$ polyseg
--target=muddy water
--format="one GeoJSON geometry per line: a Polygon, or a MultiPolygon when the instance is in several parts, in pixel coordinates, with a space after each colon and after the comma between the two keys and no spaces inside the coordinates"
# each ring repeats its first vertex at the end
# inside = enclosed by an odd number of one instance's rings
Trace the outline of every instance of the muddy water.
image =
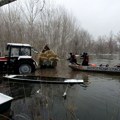
{"type": "MultiPolygon", "coordinates": [[[[69,68],[68,69],[68,64],[64,61],[60,61],[56,69],[41,69],[36,71],[34,75],[47,76],[53,76],[70,78],[83,79],[87,83],[83,85],[61,85],[43,84],[39,84],[17,83],[3,80],[2,75],[1,77],[0,92],[2,92],[6,94],[14,97],[14,100],[11,105],[12,114],[12,118],[14,118],[14,120],[120,120],[120,75],[101,74],[97,73],[89,73],[85,72],[73,71],[69,68]],[[63,95],[66,91],[66,97],[63,97],[63,95]]],[[[102,60],[95,60],[92,62],[99,64],[103,63],[105,64],[109,63],[110,65],[115,64],[119,62],[119,60],[114,61],[102,60]]]]}

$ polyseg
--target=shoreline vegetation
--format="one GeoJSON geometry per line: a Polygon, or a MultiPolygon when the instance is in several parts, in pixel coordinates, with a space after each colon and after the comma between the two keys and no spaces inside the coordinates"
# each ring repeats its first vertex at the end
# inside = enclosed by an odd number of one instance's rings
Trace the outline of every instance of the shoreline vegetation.
{"type": "Polygon", "coordinates": [[[9,7],[5,6],[0,9],[1,16],[0,17],[0,25],[1,25],[0,29],[1,33],[0,38],[1,42],[0,47],[0,52],[1,56],[5,55],[5,49],[6,43],[10,42],[21,43],[28,43],[30,44],[39,51],[41,51],[44,45],[48,44],[51,49],[58,55],[63,58],[69,54],[71,52],[77,54],[84,52],[92,53],[97,55],[100,54],[114,54],[119,53],[119,57],[120,55],[120,35],[119,31],[116,35],[111,32],[108,36],[99,36],[99,37],[95,39],[89,32],[80,26],[79,21],[75,20],[77,19],[63,7],[62,6],[54,5],[46,0],[43,4],[43,2],[39,1],[34,2],[33,0],[29,0],[25,1],[21,4],[20,4],[19,0],[9,5],[9,7]]]}

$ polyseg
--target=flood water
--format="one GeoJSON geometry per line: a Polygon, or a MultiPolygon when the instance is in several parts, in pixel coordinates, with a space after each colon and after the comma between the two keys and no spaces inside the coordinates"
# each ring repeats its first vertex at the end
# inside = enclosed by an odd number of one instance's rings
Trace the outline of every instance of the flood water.
{"type": "MultiPolygon", "coordinates": [[[[24,83],[20,83],[8,81],[4,81],[1,74],[0,82],[1,80],[0,87],[0,92],[4,93],[13,97],[14,97],[14,100],[11,105],[12,115],[12,119],[17,120],[120,120],[120,75],[116,75],[97,73],[74,71],[71,70],[66,62],[61,60],[58,64],[57,68],[55,69],[45,69],[37,70],[34,75],[45,76],[50,76],[71,78],[82,79],[84,80],[86,84],[82,85],[78,84],[74,85],[68,85],[46,84],[24,83]],[[62,96],[66,91],[66,98],[62,96]]],[[[103,63],[106,64],[113,64],[120,63],[119,60],[103,60],[98,59],[100,60],[95,60],[92,62],[99,64],[103,63]]]]}

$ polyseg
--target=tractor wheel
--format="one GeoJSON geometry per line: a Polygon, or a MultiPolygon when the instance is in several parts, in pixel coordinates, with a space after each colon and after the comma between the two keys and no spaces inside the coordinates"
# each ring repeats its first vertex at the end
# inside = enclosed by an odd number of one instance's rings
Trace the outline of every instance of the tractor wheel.
{"type": "Polygon", "coordinates": [[[32,66],[26,63],[27,64],[23,63],[25,64],[21,64],[18,69],[19,69],[19,74],[28,74],[32,72],[32,66]]]}

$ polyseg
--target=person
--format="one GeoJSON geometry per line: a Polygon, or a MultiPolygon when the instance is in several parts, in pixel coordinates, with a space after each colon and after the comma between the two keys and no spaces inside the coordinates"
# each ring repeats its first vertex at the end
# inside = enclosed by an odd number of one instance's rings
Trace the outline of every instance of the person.
{"type": "Polygon", "coordinates": [[[42,52],[43,53],[48,50],[50,50],[50,47],[49,49],[48,44],[46,44],[43,49],[42,52]]]}
{"type": "Polygon", "coordinates": [[[77,60],[75,55],[72,53],[70,53],[69,52],[70,56],[67,60],[69,60],[69,62],[73,64],[77,64],[77,60]]]}
{"type": "Polygon", "coordinates": [[[88,66],[89,64],[89,58],[88,53],[84,52],[81,56],[83,58],[82,65],[84,66],[88,66]]]}

